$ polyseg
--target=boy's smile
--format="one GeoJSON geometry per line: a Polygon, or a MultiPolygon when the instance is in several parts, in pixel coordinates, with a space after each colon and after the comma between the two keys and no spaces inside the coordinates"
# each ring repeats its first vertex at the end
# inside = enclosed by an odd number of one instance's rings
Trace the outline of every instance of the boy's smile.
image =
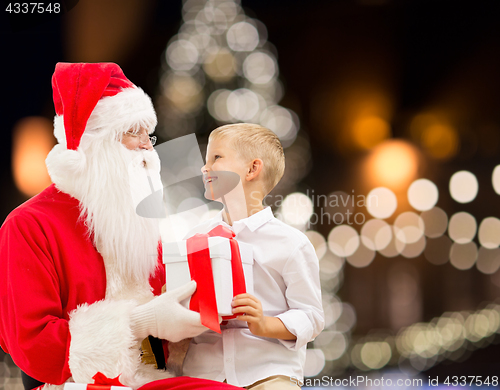
{"type": "Polygon", "coordinates": [[[215,176],[211,176],[205,175],[204,174],[203,179],[206,186],[209,183],[211,183],[215,181],[219,177],[215,176]]]}
{"type": "Polygon", "coordinates": [[[235,149],[227,145],[228,140],[211,140],[208,145],[206,157],[206,163],[201,170],[203,174],[203,180],[205,187],[205,198],[215,200],[229,192],[236,186],[238,177],[244,183],[246,173],[248,169],[244,161],[235,149]]]}

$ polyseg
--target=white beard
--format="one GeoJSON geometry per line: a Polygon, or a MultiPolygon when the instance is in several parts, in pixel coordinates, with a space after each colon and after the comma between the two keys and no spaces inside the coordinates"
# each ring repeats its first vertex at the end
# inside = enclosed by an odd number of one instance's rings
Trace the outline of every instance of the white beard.
{"type": "Polygon", "coordinates": [[[148,173],[153,183],[155,191],[161,189],[160,168],[160,161],[156,151],[130,151],[118,141],[105,141],[83,147],[83,142],[77,151],[61,151],[62,157],[66,154],[72,155],[74,160],[79,160],[74,164],[66,158],[62,162],[67,166],[61,166],[57,162],[57,151],[47,161],[51,176],[57,187],[78,199],[81,205],[80,217],[86,224],[90,236],[105,262],[107,282],[106,298],[132,298],[143,302],[151,296],[149,278],[155,270],[158,263],[158,247],[160,239],[158,220],[140,217],[135,210],[136,204],[152,193],[148,173]]]}

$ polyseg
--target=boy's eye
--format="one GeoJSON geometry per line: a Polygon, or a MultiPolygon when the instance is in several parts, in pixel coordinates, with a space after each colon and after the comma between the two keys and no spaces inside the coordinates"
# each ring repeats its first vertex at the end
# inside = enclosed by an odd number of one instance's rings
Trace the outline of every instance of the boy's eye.
{"type": "Polygon", "coordinates": [[[222,156],[218,155],[215,155],[214,158],[214,160],[216,160],[222,156]]]}

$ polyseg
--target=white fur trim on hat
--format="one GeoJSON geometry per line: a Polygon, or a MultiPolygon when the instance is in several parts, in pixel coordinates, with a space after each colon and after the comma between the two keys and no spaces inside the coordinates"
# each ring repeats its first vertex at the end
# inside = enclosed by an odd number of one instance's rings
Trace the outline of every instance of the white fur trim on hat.
{"type": "MultiPolygon", "coordinates": [[[[142,89],[138,88],[126,88],[116,95],[100,99],[89,118],[81,141],[80,146],[86,147],[89,142],[88,138],[98,138],[108,140],[117,140],[125,132],[136,126],[140,126],[146,128],[149,133],[153,131],[157,123],[157,117],[151,99],[142,89]]],[[[66,148],[66,140],[63,116],[56,116],[54,119],[54,134],[60,144],[66,148]]]]}
{"type": "Polygon", "coordinates": [[[140,125],[152,132],[157,123],[157,118],[150,97],[140,88],[128,88],[114,96],[102,98],[97,104],[88,120],[86,128],[82,138],[82,142],[87,132],[99,132],[104,131],[114,137],[131,129],[133,126],[140,125]]]}

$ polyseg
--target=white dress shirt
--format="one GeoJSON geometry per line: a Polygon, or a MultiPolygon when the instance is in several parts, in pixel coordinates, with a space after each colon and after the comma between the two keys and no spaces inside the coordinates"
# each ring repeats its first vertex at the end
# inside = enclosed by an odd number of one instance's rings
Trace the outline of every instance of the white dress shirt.
{"type": "Polygon", "coordinates": [[[230,384],[238,386],[247,386],[259,380],[275,375],[282,375],[303,379],[303,369],[305,361],[307,343],[315,338],[323,329],[324,323],[319,276],[319,263],[313,246],[304,234],[273,217],[272,211],[269,207],[251,216],[235,222],[230,226],[223,221],[221,212],[214,218],[192,229],[187,238],[197,233],[207,233],[219,224],[234,230],[236,240],[253,245],[254,266],[253,264],[254,294],[261,302],[264,316],[277,316],[297,339],[290,341],[255,336],[249,330],[246,321],[229,320],[227,325],[221,325],[222,335],[210,330],[194,338],[191,342],[184,364],[184,375],[221,381],[225,380],[230,384]]]}

